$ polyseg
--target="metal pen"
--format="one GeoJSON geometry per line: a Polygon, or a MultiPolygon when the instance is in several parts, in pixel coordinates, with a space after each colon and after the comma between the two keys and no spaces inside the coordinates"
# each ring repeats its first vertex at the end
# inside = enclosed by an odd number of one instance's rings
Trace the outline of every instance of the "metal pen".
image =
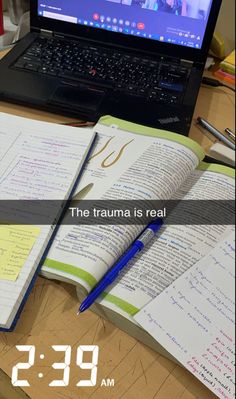
{"type": "Polygon", "coordinates": [[[235,135],[229,128],[225,128],[225,131],[228,136],[233,140],[235,141],[235,135]]]}
{"type": "Polygon", "coordinates": [[[198,123],[215,137],[224,143],[230,148],[234,150],[235,150],[235,144],[233,143],[227,138],[219,131],[207,121],[204,119],[200,117],[198,117],[197,120],[198,123]]]}

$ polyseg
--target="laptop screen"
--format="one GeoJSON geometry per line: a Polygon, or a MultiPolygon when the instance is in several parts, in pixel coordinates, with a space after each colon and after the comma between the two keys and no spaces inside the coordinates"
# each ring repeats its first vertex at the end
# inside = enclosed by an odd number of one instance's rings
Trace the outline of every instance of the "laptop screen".
{"type": "Polygon", "coordinates": [[[182,46],[193,47],[197,49],[201,49],[203,40],[212,3],[213,0],[42,0],[38,2],[38,15],[44,17],[92,27],[121,33],[121,34],[138,36],[143,38],[170,43],[182,46]]]}

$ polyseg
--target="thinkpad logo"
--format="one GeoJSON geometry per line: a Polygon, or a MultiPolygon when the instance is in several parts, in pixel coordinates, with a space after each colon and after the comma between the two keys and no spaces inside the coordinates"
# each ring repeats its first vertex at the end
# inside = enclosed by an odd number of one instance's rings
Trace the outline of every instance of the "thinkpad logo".
{"type": "Polygon", "coordinates": [[[171,117],[158,119],[159,122],[164,125],[164,124],[168,124],[178,122],[181,120],[176,116],[175,117],[171,117]]]}

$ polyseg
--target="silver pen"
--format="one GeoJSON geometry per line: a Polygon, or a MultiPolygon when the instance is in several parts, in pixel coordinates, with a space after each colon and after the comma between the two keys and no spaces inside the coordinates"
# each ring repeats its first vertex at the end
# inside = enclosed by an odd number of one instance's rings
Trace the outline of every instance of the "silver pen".
{"type": "Polygon", "coordinates": [[[225,131],[228,136],[233,140],[235,141],[235,135],[229,128],[225,128],[225,131]]]}
{"type": "Polygon", "coordinates": [[[235,150],[235,144],[233,143],[227,138],[219,131],[207,121],[204,119],[200,117],[198,117],[197,120],[198,123],[215,137],[224,143],[230,148],[234,150],[235,150]]]}

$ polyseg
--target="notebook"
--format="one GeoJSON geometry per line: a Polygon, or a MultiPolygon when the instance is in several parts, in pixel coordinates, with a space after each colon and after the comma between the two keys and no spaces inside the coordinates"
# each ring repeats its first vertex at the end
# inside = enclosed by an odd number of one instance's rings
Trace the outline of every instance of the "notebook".
{"type": "Polygon", "coordinates": [[[235,228],[231,233],[226,237],[206,256],[187,271],[157,297],[135,315],[135,320],[147,331],[186,368],[221,399],[233,399],[235,395],[235,228]]]}
{"type": "MultiPolygon", "coordinates": [[[[139,208],[140,201],[172,198],[181,200],[179,204],[185,204],[180,213],[180,218],[168,222],[168,214],[164,221],[164,225],[158,236],[129,265],[115,282],[94,305],[92,309],[141,341],[169,357],[170,356],[150,335],[137,325],[132,316],[153,299],[178,277],[192,266],[216,246],[218,241],[228,232],[234,219],[234,207],[233,203],[234,193],[234,170],[228,167],[202,162],[204,154],[200,146],[189,138],[172,133],[137,125],[114,118],[104,117],[94,129],[98,134],[98,141],[78,188],[79,191],[90,184],[90,190],[85,198],[96,205],[97,199],[100,208],[103,200],[108,210],[111,201],[119,199],[120,205],[130,200],[133,207],[139,208]],[[207,200],[215,198],[221,200],[216,203],[217,208],[206,208],[207,200]],[[193,198],[201,206],[196,207],[188,206],[193,198]],[[188,223],[183,223],[184,216],[188,218],[188,223]],[[201,211],[205,205],[205,213],[201,211]],[[200,217],[202,212],[204,219],[200,217]]],[[[42,274],[47,277],[68,282],[76,286],[80,302],[129,246],[142,230],[144,226],[137,222],[126,224],[124,218],[110,220],[98,226],[94,218],[90,224],[83,224],[75,216],[73,225],[62,225],[42,267],[42,274]]]]}
{"type": "Polygon", "coordinates": [[[74,192],[85,162],[94,140],[94,131],[80,129],[22,118],[0,113],[0,260],[0,329],[8,331],[15,327],[17,320],[38,273],[42,262],[48,250],[57,228],[55,220],[59,222],[60,216],[64,211],[66,203],[74,192]],[[31,221],[35,219],[38,223],[32,226],[31,221]]]}
{"type": "Polygon", "coordinates": [[[191,0],[180,1],[152,0],[89,0],[85,2],[81,0],[32,0],[30,12],[30,32],[0,61],[0,99],[71,115],[95,122],[103,115],[110,114],[117,117],[146,125],[173,131],[187,135],[189,130],[207,56],[220,6],[221,0],[207,0],[195,2],[191,0]]]}

